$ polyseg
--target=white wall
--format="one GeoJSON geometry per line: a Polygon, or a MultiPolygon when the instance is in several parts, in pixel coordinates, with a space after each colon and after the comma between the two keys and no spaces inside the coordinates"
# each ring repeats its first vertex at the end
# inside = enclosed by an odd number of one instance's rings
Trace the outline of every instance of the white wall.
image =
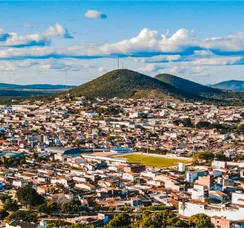
{"type": "Polygon", "coordinates": [[[188,202],[186,202],[186,208],[183,212],[182,208],[182,204],[183,203],[179,202],[179,206],[178,213],[181,215],[189,217],[196,214],[201,213],[203,213],[211,217],[216,216],[223,216],[231,220],[243,220],[244,210],[244,208],[243,207],[239,207],[238,209],[223,208],[219,210],[215,209],[210,209],[212,210],[206,209],[205,210],[205,206],[200,204],[196,204],[188,202]]]}
{"type": "MultiPolygon", "coordinates": [[[[244,205],[244,194],[242,193],[232,193],[232,203],[235,204],[244,205]],[[239,200],[240,199],[242,200],[239,200]]],[[[243,217],[244,219],[244,214],[243,217]]]]}

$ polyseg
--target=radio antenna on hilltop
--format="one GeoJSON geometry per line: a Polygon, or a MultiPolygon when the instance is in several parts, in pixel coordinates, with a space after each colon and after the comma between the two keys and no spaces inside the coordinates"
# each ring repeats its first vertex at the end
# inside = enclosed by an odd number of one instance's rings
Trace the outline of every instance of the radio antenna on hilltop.
{"type": "Polygon", "coordinates": [[[122,69],[124,69],[124,62],[122,60],[122,69]]]}
{"type": "Polygon", "coordinates": [[[118,58],[118,70],[120,66],[119,60],[119,56],[118,58]]]}

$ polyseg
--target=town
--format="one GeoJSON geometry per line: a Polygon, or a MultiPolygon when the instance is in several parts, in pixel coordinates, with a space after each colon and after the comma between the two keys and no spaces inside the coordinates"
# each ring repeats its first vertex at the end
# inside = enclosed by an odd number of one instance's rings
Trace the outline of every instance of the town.
{"type": "Polygon", "coordinates": [[[244,108],[236,106],[223,106],[210,104],[140,99],[88,99],[84,97],[70,97],[68,95],[63,98],[57,97],[50,101],[39,100],[13,105],[4,105],[0,107],[1,134],[0,145],[0,190],[0,204],[1,227],[37,227],[41,228],[56,227],[201,227],[225,228],[230,227],[244,227],[244,108]]]}

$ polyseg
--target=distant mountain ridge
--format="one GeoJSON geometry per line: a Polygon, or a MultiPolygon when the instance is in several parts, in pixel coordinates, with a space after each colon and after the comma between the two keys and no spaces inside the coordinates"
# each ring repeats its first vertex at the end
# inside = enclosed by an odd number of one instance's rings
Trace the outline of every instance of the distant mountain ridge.
{"type": "Polygon", "coordinates": [[[227,80],[229,81],[224,81],[216,84],[210,85],[210,87],[219,89],[228,90],[243,92],[244,92],[244,81],[238,80],[227,80]]]}
{"type": "Polygon", "coordinates": [[[151,77],[137,72],[126,69],[119,69],[107,73],[89,82],[70,90],[69,93],[72,96],[86,96],[91,98],[95,98],[99,97],[104,98],[112,98],[116,97],[121,98],[130,98],[169,99],[192,99],[199,100],[203,99],[199,96],[180,89],[151,77]]]}
{"type": "Polygon", "coordinates": [[[47,84],[36,84],[24,85],[14,84],[4,83],[0,83],[0,89],[22,89],[22,90],[26,89],[30,89],[45,90],[57,90],[70,89],[75,87],[75,86],[56,84],[57,85],[47,84]]]}
{"type": "Polygon", "coordinates": [[[50,95],[55,93],[59,93],[66,90],[74,88],[75,86],[58,85],[46,84],[41,84],[23,85],[4,83],[0,83],[0,94],[1,100],[5,100],[9,98],[23,98],[28,97],[43,96],[50,95]]]}

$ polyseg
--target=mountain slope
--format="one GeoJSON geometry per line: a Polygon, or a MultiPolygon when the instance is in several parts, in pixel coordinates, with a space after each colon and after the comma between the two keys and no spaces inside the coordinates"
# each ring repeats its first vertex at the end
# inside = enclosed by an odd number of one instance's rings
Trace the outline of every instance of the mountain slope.
{"type": "Polygon", "coordinates": [[[86,96],[92,98],[100,97],[107,98],[119,97],[120,98],[144,98],[167,99],[171,98],[182,99],[186,98],[189,99],[201,99],[201,97],[179,89],[153,78],[139,73],[137,72],[125,69],[115,70],[105,74],[98,78],[75,88],[69,91],[70,96],[86,96]]]}
{"type": "Polygon", "coordinates": [[[244,92],[244,81],[236,80],[231,80],[227,81],[224,81],[213,85],[209,85],[213,88],[216,88],[226,90],[230,90],[235,91],[244,92]]]}
{"type": "Polygon", "coordinates": [[[177,88],[194,94],[208,99],[214,100],[220,103],[231,105],[234,104],[238,105],[244,103],[244,92],[232,91],[223,90],[219,89],[213,88],[196,83],[173,75],[167,74],[161,74],[154,77],[157,79],[163,82],[176,87],[177,88]]]}
{"type": "Polygon", "coordinates": [[[163,82],[173,86],[179,89],[196,94],[197,95],[206,97],[210,97],[213,95],[218,95],[224,92],[221,91],[221,90],[213,88],[199,84],[189,80],[185,79],[169,74],[160,74],[156,76],[155,77],[155,78],[163,82]]]}

